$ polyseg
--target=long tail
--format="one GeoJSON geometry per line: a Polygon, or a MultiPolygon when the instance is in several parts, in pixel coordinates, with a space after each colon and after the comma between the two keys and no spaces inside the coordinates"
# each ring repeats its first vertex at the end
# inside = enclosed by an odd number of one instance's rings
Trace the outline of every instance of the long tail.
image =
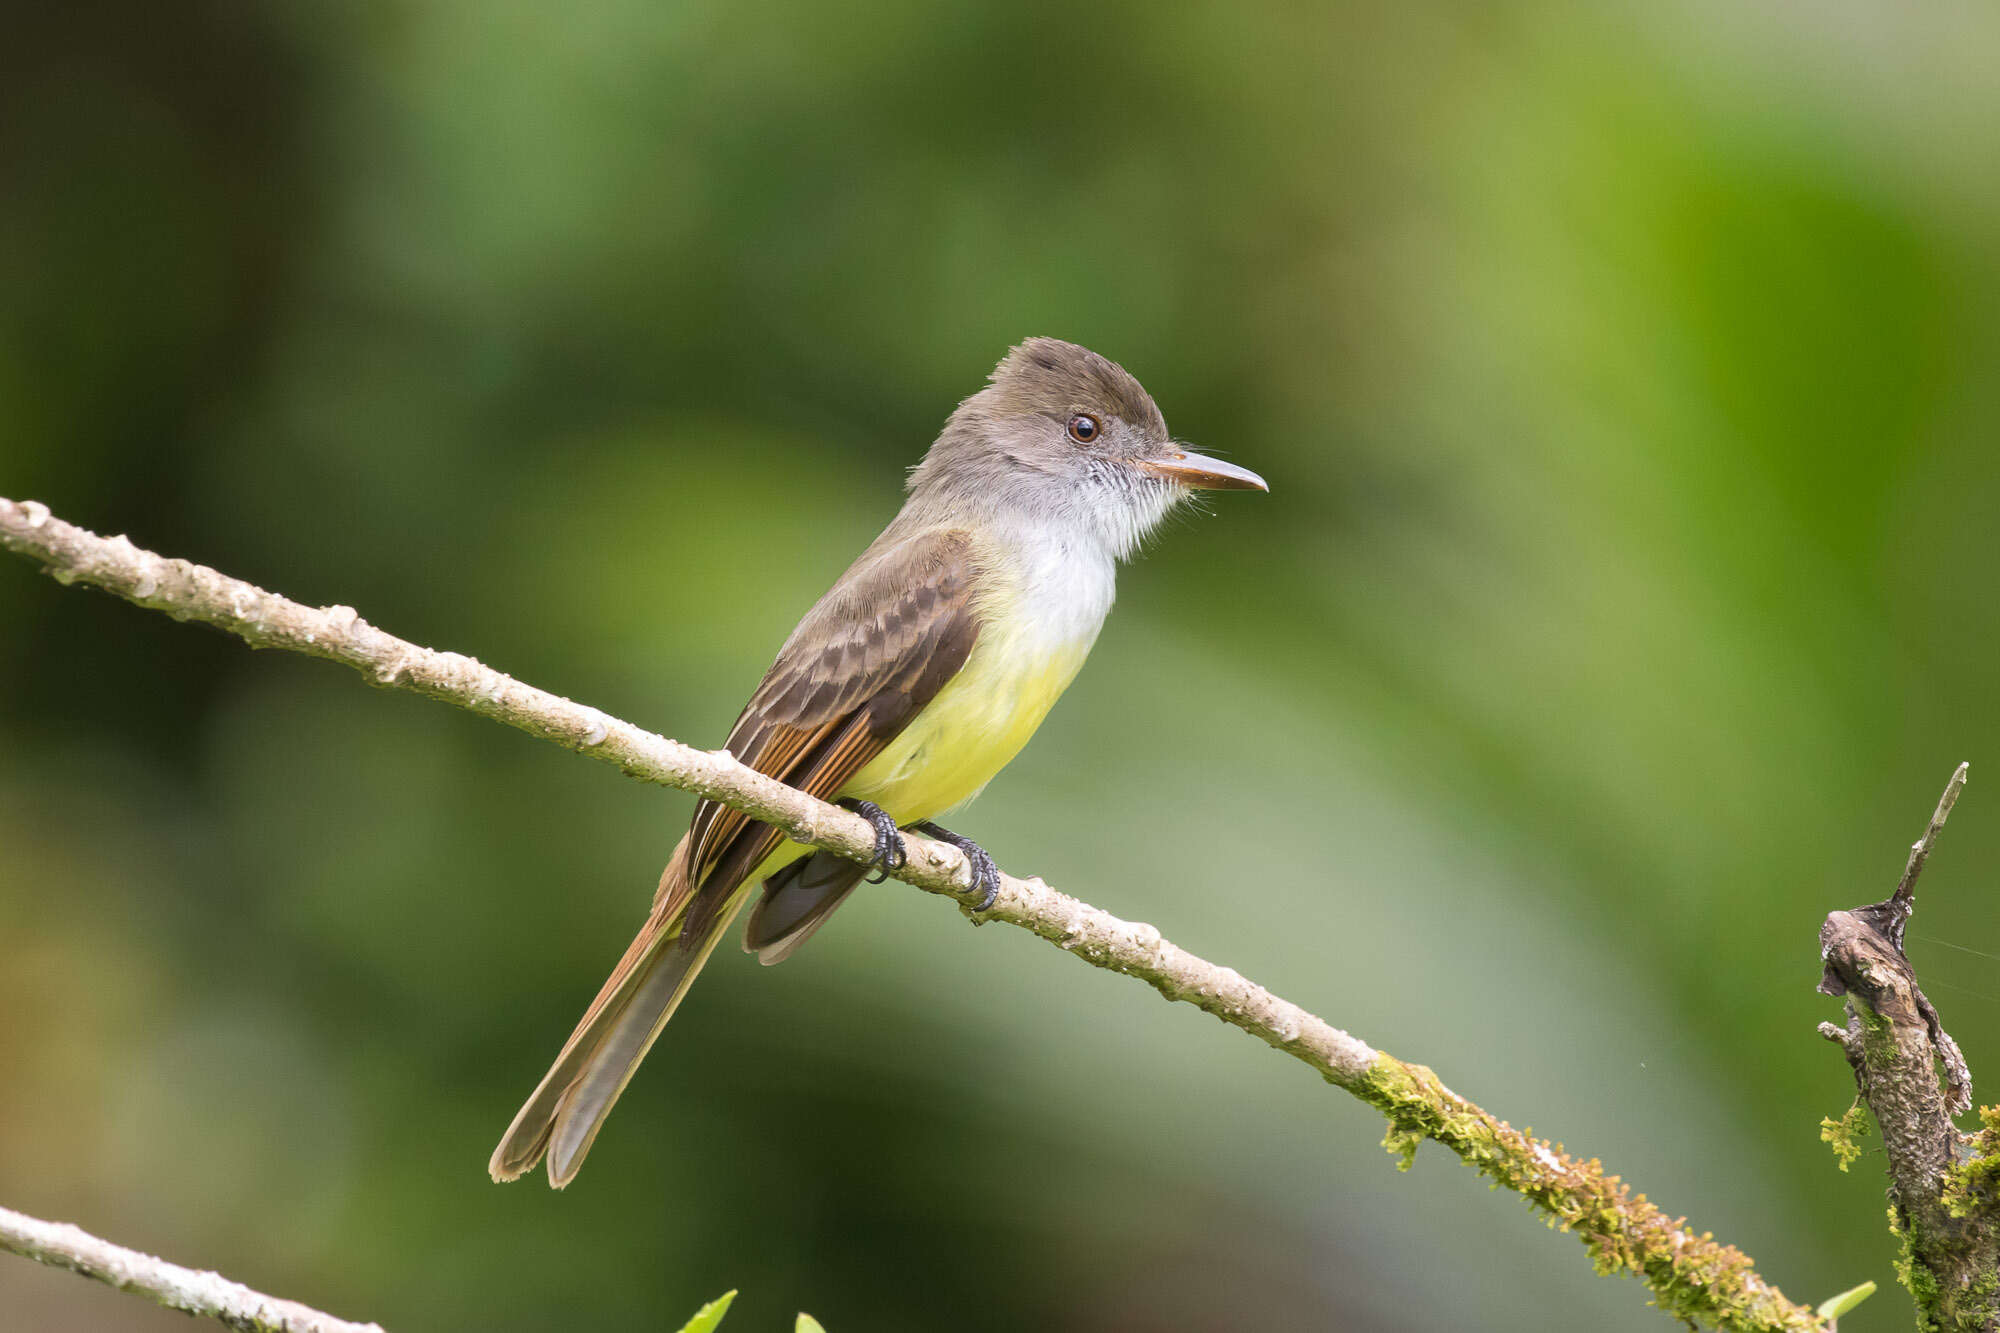
{"type": "Polygon", "coordinates": [[[545,1076],[518,1113],[490,1159],[489,1170],[495,1181],[514,1180],[532,1169],[546,1155],[550,1184],[561,1189],[572,1180],[609,1112],[748,896],[740,891],[697,937],[684,937],[682,926],[692,894],[685,890],[684,846],[670,863],[653,911],[545,1076]]]}

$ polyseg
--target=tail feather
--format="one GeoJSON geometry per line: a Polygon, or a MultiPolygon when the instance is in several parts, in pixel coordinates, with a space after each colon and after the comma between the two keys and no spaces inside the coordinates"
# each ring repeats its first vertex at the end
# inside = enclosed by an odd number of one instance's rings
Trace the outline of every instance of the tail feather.
{"type": "Polygon", "coordinates": [[[515,1180],[546,1158],[550,1182],[559,1189],[575,1176],[599,1129],[638,1065],[686,993],[747,896],[741,889],[698,937],[684,938],[681,928],[690,895],[667,882],[683,861],[678,851],[664,879],[656,907],[543,1079],[521,1108],[488,1162],[495,1181],[515,1180]]]}
{"type": "Polygon", "coordinates": [[[760,963],[768,966],[784,961],[809,939],[868,872],[865,866],[821,850],[789,864],[765,881],[763,894],[745,930],[744,951],[758,954],[760,963]]]}
{"type": "Polygon", "coordinates": [[[731,923],[745,896],[739,892],[735,901],[716,919],[700,940],[678,936],[639,981],[629,1002],[601,1039],[594,1052],[558,1104],[548,1140],[547,1170],[552,1186],[562,1189],[573,1179],[609,1113],[731,923]]]}
{"type": "MultiPolygon", "coordinates": [[[[488,1162],[495,1181],[515,1180],[545,1161],[551,1185],[564,1188],[574,1177],[611,1110],[749,896],[754,881],[736,887],[717,912],[699,912],[693,934],[685,929],[696,898],[688,869],[689,841],[684,838],[663,874],[651,914],[548,1071],[517,1114],[488,1162]]],[[[745,946],[768,965],[786,958],[808,939],[863,878],[867,868],[824,851],[791,862],[764,881],[765,893],[746,931],[745,946]]],[[[723,891],[711,874],[702,894],[723,891]]]]}

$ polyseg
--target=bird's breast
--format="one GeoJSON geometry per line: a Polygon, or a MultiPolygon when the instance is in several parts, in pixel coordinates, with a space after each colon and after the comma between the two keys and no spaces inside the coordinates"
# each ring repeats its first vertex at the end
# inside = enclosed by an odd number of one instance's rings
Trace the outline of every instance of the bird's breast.
{"type": "Polygon", "coordinates": [[[1059,549],[1019,554],[980,591],[981,634],[963,667],[893,741],[848,783],[841,795],[875,802],[904,825],[935,817],[971,799],[1021,750],[1080,669],[1110,608],[1113,574],[1108,560],[1074,559],[1059,549]]]}

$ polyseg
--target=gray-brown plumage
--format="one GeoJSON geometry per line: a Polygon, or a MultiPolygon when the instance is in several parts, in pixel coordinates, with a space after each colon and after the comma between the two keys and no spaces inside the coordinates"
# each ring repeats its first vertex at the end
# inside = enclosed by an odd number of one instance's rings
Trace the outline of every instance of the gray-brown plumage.
{"type": "MultiPolygon", "coordinates": [[[[1113,566],[1192,486],[1263,486],[1244,470],[1190,454],[1171,441],[1156,405],[1129,373],[1086,349],[1051,339],[1031,339],[1009,352],[985,389],[963,402],[910,480],[903,511],[800,622],[731,731],[726,747],[743,762],[820,798],[877,801],[899,825],[922,822],[970,798],[1020,747],[1081,663],[1111,602],[1113,566]]],[[[495,1179],[515,1179],[545,1157],[553,1185],[569,1183],[623,1087],[759,880],[765,893],[746,930],[746,947],[773,963],[800,947],[857,884],[868,867],[788,843],[777,830],[718,803],[704,801],[663,873],[651,913],[542,1081],[521,1109],[488,1164],[495,1179]]]]}

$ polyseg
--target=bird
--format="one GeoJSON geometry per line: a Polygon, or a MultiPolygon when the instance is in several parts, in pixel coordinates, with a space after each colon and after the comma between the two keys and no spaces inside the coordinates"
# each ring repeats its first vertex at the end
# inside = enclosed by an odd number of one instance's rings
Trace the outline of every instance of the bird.
{"type": "Polygon", "coordinates": [[[1009,349],[983,387],[960,403],[909,478],[901,511],[798,623],[731,730],[725,748],[743,764],[868,817],[877,835],[869,864],[790,841],[776,829],[714,800],[702,801],[663,872],[647,920],[494,1151],[488,1169],[496,1182],[519,1178],[544,1161],[552,1187],[571,1183],[613,1106],[731,923],[761,885],[742,945],[768,966],[792,955],[873,870],[878,878],[902,864],[904,828],[944,840],[966,853],[982,912],[992,906],[1000,879],[993,858],[976,843],[933,822],[972,799],[1022,749],[1083,664],[1113,604],[1116,569],[1166,517],[1200,490],[1269,490],[1255,472],[1176,443],[1151,395],[1120,365],[1072,342],[1034,336],[1009,349]]]}

